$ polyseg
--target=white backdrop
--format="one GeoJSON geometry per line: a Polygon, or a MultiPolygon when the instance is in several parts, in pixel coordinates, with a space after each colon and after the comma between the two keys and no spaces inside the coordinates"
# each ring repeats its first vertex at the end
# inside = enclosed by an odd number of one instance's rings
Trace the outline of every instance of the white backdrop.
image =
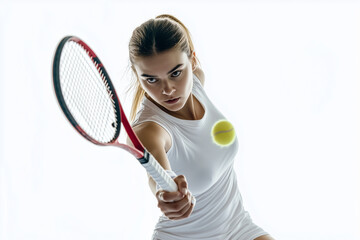
{"type": "Polygon", "coordinates": [[[51,71],[54,49],[64,35],[75,35],[86,41],[101,58],[120,93],[126,112],[130,110],[130,97],[126,98],[124,89],[129,83],[127,44],[134,28],[150,18],[163,13],[170,13],[182,20],[192,33],[197,53],[206,75],[205,88],[215,104],[235,126],[240,143],[240,151],[237,156],[235,166],[240,188],[246,207],[255,222],[278,239],[290,240],[360,240],[359,124],[360,8],[359,1],[222,1],[74,1],[0,1],[0,240],[90,239],[149,239],[160,212],[148,187],[145,170],[128,154],[116,148],[98,147],[84,140],[68,123],[57,104],[52,87],[51,71]]]}

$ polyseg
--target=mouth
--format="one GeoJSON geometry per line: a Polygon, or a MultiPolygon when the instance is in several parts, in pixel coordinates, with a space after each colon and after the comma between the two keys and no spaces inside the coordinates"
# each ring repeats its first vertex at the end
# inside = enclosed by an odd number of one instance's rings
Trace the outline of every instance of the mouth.
{"type": "Polygon", "coordinates": [[[179,101],[180,97],[176,98],[175,98],[164,101],[169,104],[173,104],[179,101]]]}

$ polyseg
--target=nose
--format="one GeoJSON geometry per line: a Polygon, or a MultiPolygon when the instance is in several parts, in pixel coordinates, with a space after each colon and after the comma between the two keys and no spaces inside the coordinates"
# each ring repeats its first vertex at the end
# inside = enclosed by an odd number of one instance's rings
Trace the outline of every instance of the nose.
{"type": "Polygon", "coordinates": [[[163,89],[162,94],[171,96],[176,90],[174,89],[170,90],[172,91],[167,92],[164,90],[163,89]]]}
{"type": "Polygon", "coordinates": [[[163,87],[162,94],[170,96],[177,90],[175,89],[167,82],[165,83],[164,83],[163,87]]]}

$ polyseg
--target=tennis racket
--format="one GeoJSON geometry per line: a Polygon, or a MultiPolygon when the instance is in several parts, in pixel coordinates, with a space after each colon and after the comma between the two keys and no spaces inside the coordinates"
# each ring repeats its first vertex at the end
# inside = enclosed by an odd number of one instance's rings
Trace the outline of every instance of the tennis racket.
{"type": "Polygon", "coordinates": [[[174,181],[154,158],[143,146],[130,126],[109,76],[100,60],[91,48],[80,39],[74,36],[67,36],[62,39],[58,45],[55,54],[53,62],[53,82],[56,96],[59,104],[64,114],[75,129],[84,137],[92,143],[102,146],[115,146],[125,150],[132,154],[141,164],[162,189],[173,193],[179,189],[174,181]],[[126,132],[135,147],[118,142],[122,122],[126,132]]]}

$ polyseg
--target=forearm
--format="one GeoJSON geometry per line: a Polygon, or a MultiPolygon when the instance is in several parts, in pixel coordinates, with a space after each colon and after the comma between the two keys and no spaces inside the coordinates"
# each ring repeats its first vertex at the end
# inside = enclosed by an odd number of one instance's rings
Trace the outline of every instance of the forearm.
{"type": "Polygon", "coordinates": [[[156,195],[156,183],[150,176],[149,179],[148,183],[151,190],[155,197],[156,195]]]}

